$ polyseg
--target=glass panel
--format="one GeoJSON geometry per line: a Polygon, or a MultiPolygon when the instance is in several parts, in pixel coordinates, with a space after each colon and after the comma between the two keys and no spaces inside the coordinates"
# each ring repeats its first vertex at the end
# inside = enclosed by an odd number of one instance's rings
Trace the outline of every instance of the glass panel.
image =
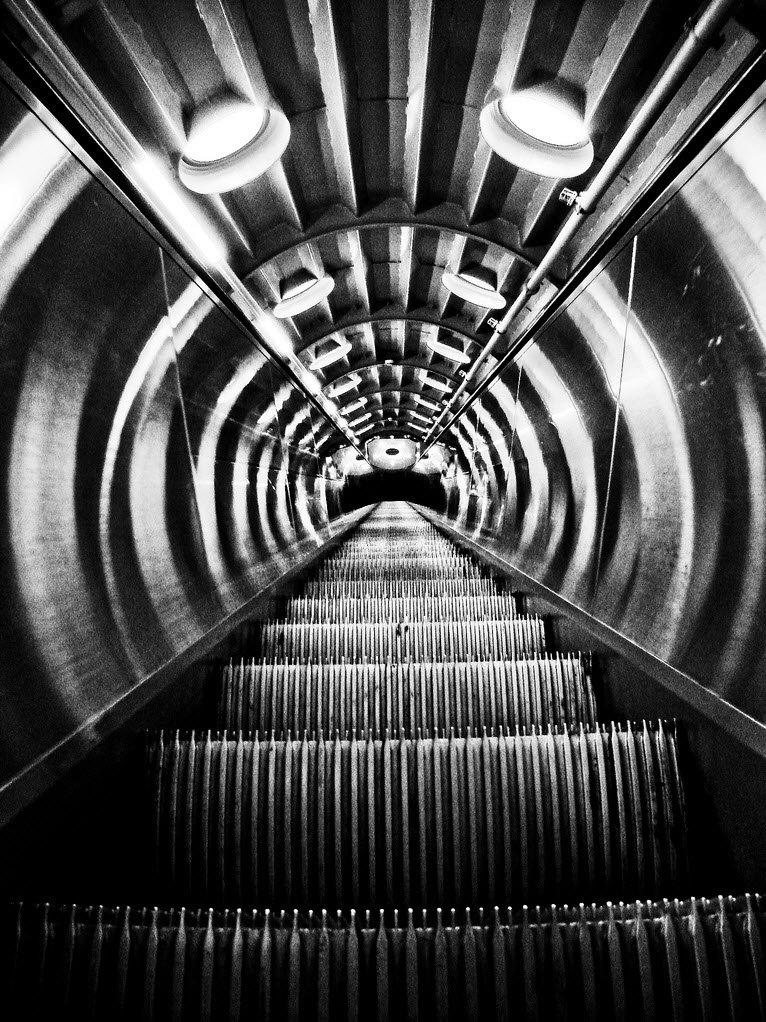
{"type": "Polygon", "coordinates": [[[186,645],[197,608],[175,529],[180,504],[190,517],[185,543],[195,544],[193,487],[158,248],[150,236],[7,86],[0,82],[0,349],[2,361],[0,500],[4,520],[0,604],[3,692],[0,729],[10,739],[3,745],[0,777],[11,774],[108,706],[186,645]]]}

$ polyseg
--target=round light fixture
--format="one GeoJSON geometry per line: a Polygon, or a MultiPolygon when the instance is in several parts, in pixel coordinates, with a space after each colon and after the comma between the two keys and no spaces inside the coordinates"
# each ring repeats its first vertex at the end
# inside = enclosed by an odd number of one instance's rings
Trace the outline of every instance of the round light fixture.
{"type": "Polygon", "coordinates": [[[434,387],[436,389],[445,393],[451,391],[452,385],[444,382],[441,380],[431,376],[425,370],[421,370],[420,377],[424,384],[434,387]]]}
{"type": "Polygon", "coordinates": [[[498,310],[505,307],[506,301],[496,288],[496,281],[495,274],[487,268],[472,264],[463,269],[458,273],[445,272],[442,276],[442,284],[454,295],[470,303],[486,309],[498,310]]]}
{"type": "Polygon", "coordinates": [[[470,357],[462,351],[444,343],[429,335],[426,340],[427,346],[436,353],[446,358],[459,364],[466,364],[470,362],[470,357]]]}
{"type": "Polygon", "coordinates": [[[578,100],[573,91],[558,83],[546,83],[532,86],[509,94],[493,101],[484,108],[480,116],[480,126],[483,137],[492,150],[503,159],[521,168],[543,177],[560,178],[576,177],[588,169],[592,162],[594,153],[578,100]]]}
{"type": "Polygon", "coordinates": [[[310,363],[309,367],[311,371],[323,370],[338,361],[350,352],[352,347],[351,343],[347,341],[342,341],[324,354],[316,358],[310,363]]]}
{"type": "Polygon", "coordinates": [[[372,417],[372,413],[368,412],[364,414],[349,422],[349,426],[352,428],[356,427],[363,422],[364,422],[372,417]]]}
{"type": "Polygon", "coordinates": [[[191,190],[202,194],[225,192],[241,186],[262,174],[283,154],[290,137],[290,126],[284,114],[275,108],[264,109],[230,93],[223,93],[204,103],[194,111],[188,135],[187,144],[179,164],[179,176],[184,185],[191,190]]]}
{"type": "Polygon", "coordinates": [[[318,278],[307,269],[303,268],[283,281],[280,287],[281,300],[273,309],[274,315],[280,319],[290,318],[311,309],[331,293],[335,285],[334,279],[328,275],[318,278]]]}
{"type": "Polygon", "coordinates": [[[348,415],[350,412],[367,404],[368,398],[364,397],[360,397],[353,402],[345,406],[343,410],[343,415],[348,415]]]}
{"type": "Polygon", "coordinates": [[[440,405],[425,398],[420,395],[414,395],[414,398],[417,403],[422,404],[436,411],[440,411],[440,405]]]}
{"type": "Polygon", "coordinates": [[[350,377],[332,386],[328,392],[328,395],[336,398],[354,388],[357,384],[361,382],[361,377],[356,374],[352,374],[350,377]]]}
{"type": "Polygon", "coordinates": [[[411,410],[410,413],[414,418],[418,419],[423,422],[428,423],[432,422],[431,418],[421,415],[418,411],[411,410]]]}

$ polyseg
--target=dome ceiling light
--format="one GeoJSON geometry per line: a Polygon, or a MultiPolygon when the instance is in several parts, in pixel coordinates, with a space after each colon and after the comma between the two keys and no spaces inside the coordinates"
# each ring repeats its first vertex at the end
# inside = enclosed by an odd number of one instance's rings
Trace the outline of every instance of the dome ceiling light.
{"type": "Polygon", "coordinates": [[[361,377],[356,374],[352,374],[348,379],[335,385],[327,394],[331,397],[337,397],[351,390],[361,382],[361,377]]]}
{"type": "Polygon", "coordinates": [[[349,422],[349,427],[354,428],[371,417],[372,413],[368,412],[349,422]]]}
{"type": "Polygon", "coordinates": [[[399,471],[411,468],[415,463],[419,455],[419,444],[414,438],[388,436],[372,438],[366,442],[366,453],[369,463],[375,468],[385,471],[399,471]]]}
{"type": "Polygon", "coordinates": [[[264,109],[230,93],[223,93],[197,107],[193,113],[186,147],[179,163],[179,178],[189,190],[204,194],[226,192],[241,186],[262,174],[283,155],[290,138],[290,126],[283,112],[273,108],[264,109]]]}
{"type": "Polygon", "coordinates": [[[482,111],[480,118],[480,128],[485,141],[496,154],[509,163],[543,177],[558,178],[575,177],[585,172],[591,165],[594,153],[582,112],[582,98],[571,88],[559,82],[549,82],[514,91],[488,104],[482,111]]]}
{"type": "Polygon", "coordinates": [[[424,384],[431,386],[438,390],[446,393],[452,389],[450,384],[445,383],[442,381],[431,376],[427,372],[422,372],[421,377],[424,384]]]}
{"type": "Polygon", "coordinates": [[[440,355],[459,364],[468,364],[470,361],[470,357],[462,351],[442,342],[429,335],[426,340],[427,345],[431,350],[440,355]]]}
{"type": "Polygon", "coordinates": [[[367,404],[368,398],[364,397],[360,397],[355,401],[348,405],[344,407],[343,411],[343,415],[347,416],[350,412],[367,404]]]}
{"type": "Polygon", "coordinates": [[[310,370],[315,371],[324,369],[338,361],[350,352],[352,347],[351,343],[347,341],[343,341],[329,351],[313,360],[309,366],[310,370]]]}
{"type": "Polygon", "coordinates": [[[335,285],[334,279],[328,275],[318,278],[307,269],[302,268],[294,274],[284,280],[280,287],[280,300],[273,310],[275,316],[280,319],[290,318],[311,309],[331,293],[335,285]]]}
{"type": "Polygon", "coordinates": [[[472,263],[457,273],[445,272],[442,277],[442,284],[454,295],[470,303],[486,309],[500,310],[506,306],[506,299],[497,291],[496,276],[490,269],[472,263]]]}
{"type": "Polygon", "coordinates": [[[439,411],[441,407],[440,405],[425,398],[420,395],[415,395],[415,400],[420,404],[424,405],[429,408],[435,411],[439,411]]]}
{"type": "Polygon", "coordinates": [[[430,423],[431,419],[422,415],[415,411],[411,411],[412,417],[420,420],[425,423],[430,423]]]}

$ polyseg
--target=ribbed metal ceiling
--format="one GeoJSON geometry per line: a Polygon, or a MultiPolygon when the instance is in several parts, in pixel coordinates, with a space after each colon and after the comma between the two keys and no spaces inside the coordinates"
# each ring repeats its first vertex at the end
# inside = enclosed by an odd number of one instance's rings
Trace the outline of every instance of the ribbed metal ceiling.
{"type": "MultiPolygon", "coordinates": [[[[582,190],[611,149],[682,34],[684,23],[697,6],[694,0],[630,0],[621,4],[594,0],[387,0],[262,0],[258,4],[234,0],[68,0],[41,6],[98,87],[145,148],[162,154],[175,167],[185,144],[190,115],[199,104],[227,88],[249,99],[281,106],[292,128],[286,155],[261,177],[235,191],[203,199],[228,245],[233,267],[260,302],[273,307],[283,279],[301,267],[334,277],[335,289],[323,303],[287,322],[295,349],[307,366],[344,337],[352,343],[348,355],[316,374],[326,389],[355,371],[361,382],[342,396],[341,407],[364,395],[376,427],[368,433],[410,431],[418,394],[438,404],[445,395],[424,382],[420,368],[456,388],[462,367],[432,351],[425,341],[433,336],[475,358],[481,347],[484,312],[452,296],[441,284],[442,273],[474,262],[492,270],[510,303],[569,212],[559,198],[563,186],[582,190]],[[545,76],[559,78],[582,91],[596,152],[595,164],[583,178],[564,182],[540,178],[505,163],[490,150],[479,133],[479,113],[488,99],[545,76]]],[[[707,55],[706,87],[679,97],[584,233],[588,241],[604,231],[632,188],[635,192],[722,86],[736,40],[707,55]]],[[[585,242],[557,263],[554,284],[564,279],[585,242]]]]}

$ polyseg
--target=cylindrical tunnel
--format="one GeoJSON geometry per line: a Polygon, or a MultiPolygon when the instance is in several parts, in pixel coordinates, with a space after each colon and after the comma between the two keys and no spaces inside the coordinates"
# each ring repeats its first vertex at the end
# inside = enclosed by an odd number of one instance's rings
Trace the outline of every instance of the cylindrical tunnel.
{"type": "Polygon", "coordinates": [[[565,206],[590,180],[552,181],[502,162],[478,133],[481,106],[516,82],[563,78],[583,100],[601,163],[671,55],[691,4],[671,14],[650,0],[607,14],[586,3],[496,5],[372,4],[310,4],[305,12],[273,0],[257,32],[243,3],[176,4],[165,14],[121,4],[5,4],[8,63],[0,65],[0,727],[0,846],[7,857],[4,894],[55,899],[81,851],[73,835],[55,864],[52,849],[72,820],[94,842],[97,815],[115,837],[124,765],[137,755],[128,738],[138,729],[194,720],[207,684],[201,658],[226,651],[227,634],[270,615],[273,600],[383,501],[406,501],[466,553],[526,594],[526,611],[547,615],[547,631],[565,646],[593,651],[594,681],[611,719],[674,719],[688,766],[687,798],[705,820],[689,853],[723,864],[732,890],[766,889],[766,171],[766,103],[759,4],[741,4],[639,146],[608,195],[473,382],[464,407],[446,405],[492,332],[487,313],[444,290],[441,274],[482,263],[510,305],[564,220],[565,206]],[[193,110],[222,90],[284,108],[292,133],[288,152],[257,181],[214,197],[181,193],[175,170],[193,110]],[[111,133],[119,122],[121,138],[162,159],[185,213],[146,199],[111,133]],[[285,321],[271,313],[300,275],[335,282],[314,310],[285,321]],[[189,224],[227,238],[226,261],[195,238],[189,224]],[[67,93],[65,67],[81,69],[79,107],[67,93]],[[431,427],[447,407],[458,414],[443,433],[431,427]]]}

